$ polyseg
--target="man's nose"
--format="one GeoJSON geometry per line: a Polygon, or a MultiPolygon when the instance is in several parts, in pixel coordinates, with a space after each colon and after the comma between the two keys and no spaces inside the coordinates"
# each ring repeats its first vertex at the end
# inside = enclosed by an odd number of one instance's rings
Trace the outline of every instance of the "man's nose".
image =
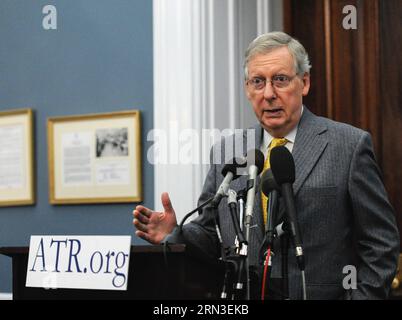
{"type": "Polygon", "coordinates": [[[272,85],[271,81],[267,81],[264,90],[264,98],[267,100],[272,100],[276,98],[276,94],[273,86],[272,85]]]}

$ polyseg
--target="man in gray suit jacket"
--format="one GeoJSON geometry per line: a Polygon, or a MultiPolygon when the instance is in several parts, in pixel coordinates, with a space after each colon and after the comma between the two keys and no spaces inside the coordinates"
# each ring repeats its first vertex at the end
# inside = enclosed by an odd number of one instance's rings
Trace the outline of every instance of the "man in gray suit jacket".
{"type": "MultiPolygon", "coordinates": [[[[306,265],[307,299],[385,299],[388,295],[391,283],[396,271],[399,252],[399,236],[392,208],[388,200],[374,156],[370,135],[365,131],[312,114],[302,103],[302,97],[307,95],[310,87],[309,60],[304,47],[296,40],[281,32],[272,32],[257,37],[250,45],[246,52],[245,67],[245,90],[259,122],[253,129],[255,147],[261,149],[266,156],[271,141],[275,138],[286,138],[286,146],[292,153],[295,162],[296,178],[293,186],[298,223],[302,237],[306,265]],[[344,268],[350,266],[356,269],[356,289],[346,290],[343,286],[344,268]]],[[[192,251],[211,259],[216,259],[220,256],[219,243],[216,233],[213,216],[218,216],[224,245],[233,245],[235,234],[225,199],[216,210],[203,210],[197,218],[183,227],[182,239],[192,251]]],[[[164,193],[161,197],[165,212],[156,212],[143,206],[137,206],[133,213],[137,236],[157,245],[177,228],[176,218],[168,194],[164,193]]],[[[224,162],[237,154],[224,149],[228,141],[224,140],[213,146],[211,154],[211,165],[198,203],[203,202],[215,194],[223,179],[221,172],[224,162]]],[[[264,235],[264,226],[260,197],[256,195],[248,252],[251,265],[261,265],[259,251],[264,235]]],[[[301,281],[294,255],[289,254],[289,298],[302,299],[301,281]]],[[[281,252],[276,249],[272,262],[272,278],[281,278],[281,252]]],[[[242,136],[229,138],[235,145],[250,148],[249,133],[242,136]]],[[[245,188],[248,176],[243,176],[231,183],[231,188],[237,191],[245,188]]],[[[258,177],[257,182],[258,195],[261,191],[258,177]]]]}

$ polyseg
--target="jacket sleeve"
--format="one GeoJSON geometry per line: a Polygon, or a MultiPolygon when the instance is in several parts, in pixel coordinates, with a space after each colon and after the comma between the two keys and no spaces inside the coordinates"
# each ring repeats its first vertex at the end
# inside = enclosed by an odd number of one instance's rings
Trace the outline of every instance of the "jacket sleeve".
{"type": "Polygon", "coordinates": [[[388,199],[382,180],[380,171],[376,163],[370,135],[365,131],[357,145],[352,158],[349,175],[349,193],[353,209],[354,225],[356,237],[356,249],[358,257],[357,274],[357,288],[350,292],[350,299],[384,299],[388,296],[391,284],[396,272],[399,253],[399,235],[393,209],[388,199]]]}

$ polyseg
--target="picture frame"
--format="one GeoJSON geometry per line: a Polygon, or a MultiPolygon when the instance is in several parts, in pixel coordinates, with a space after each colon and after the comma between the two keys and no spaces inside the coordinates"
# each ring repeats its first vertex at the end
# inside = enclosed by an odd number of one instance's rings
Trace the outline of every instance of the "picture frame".
{"type": "Polygon", "coordinates": [[[0,203],[0,207],[19,206],[31,205],[35,203],[34,159],[33,118],[33,110],[29,108],[24,109],[13,109],[0,111],[0,203]]]}
{"type": "Polygon", "coordinates": [[[138,202],[142,201],[141,128],[140,112],[136,110],[130,110],[107,113],[67,116],[48,118],[47,124],[48,136],[49,200],[51,204],[73,204],[118,203],[138,202]]]}

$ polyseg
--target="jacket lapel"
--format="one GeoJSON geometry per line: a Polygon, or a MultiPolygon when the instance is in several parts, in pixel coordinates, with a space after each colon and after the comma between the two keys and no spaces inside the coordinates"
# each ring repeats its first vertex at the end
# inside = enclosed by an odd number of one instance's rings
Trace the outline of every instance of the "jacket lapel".
{"type": "Polygon", "coordinates": [[[327,127],[319,119],[319,118],[312,113],[305,107],[300,121],[292,154],[295,162],[296,178],[293,186],[294,194],[296,195],[318,160],[328,144],[328,140],[326,135],[327,127]]]}

